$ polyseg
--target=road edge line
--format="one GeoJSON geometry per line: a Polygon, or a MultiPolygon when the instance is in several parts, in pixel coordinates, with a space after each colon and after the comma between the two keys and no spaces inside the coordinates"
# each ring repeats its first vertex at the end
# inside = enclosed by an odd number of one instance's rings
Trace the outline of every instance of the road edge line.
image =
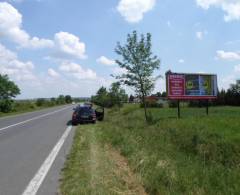
{"type": "Polygon", "coordinates": [[[70,133],[72,129],[72,126],[68,126],[62,136],[49,154],[35,175],[29,183],[22,194],[23,195],[35,195],[40,187],[50,169],[56,158],[64,143],[70,133]]]}

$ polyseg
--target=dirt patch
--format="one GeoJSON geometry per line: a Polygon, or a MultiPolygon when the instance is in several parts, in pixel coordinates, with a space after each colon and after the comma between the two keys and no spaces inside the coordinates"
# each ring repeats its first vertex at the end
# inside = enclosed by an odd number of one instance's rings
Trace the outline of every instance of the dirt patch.
{"type": "Polygon", "coordinates": [[[128,191],[123,193],[121,192],[119,192],[119,194],[134,195],[147,195],[144,188],[141,183],[141,178],[137,176],[137,175],[133,173],[128,164],[128,163],[127,159],[122,156],[119,151],[118,151],[114,149],[110,146],[106,146],[106,150],[111,161],[115,164],[116,168],[114,169],[114,173],[120,178],[121,178],[123,182],[127,185],[128,191]]]}

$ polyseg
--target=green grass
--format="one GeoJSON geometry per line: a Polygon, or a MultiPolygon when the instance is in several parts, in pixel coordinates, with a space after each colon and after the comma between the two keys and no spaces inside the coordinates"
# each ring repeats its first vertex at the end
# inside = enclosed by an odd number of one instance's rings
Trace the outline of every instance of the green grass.
{"type": "Polygon", "coordinates": [[[143,110],[139,109],[138,105],[127,105],[119,111],[110,110],[107,114],[105,121],[98,126],[101,138],[101,142],[110,144],[121,151],[121,154],[127,158],[132,170],[141,176],[146,191],[150,194],[240,194],[240,108],[234,107],[211,107],[209,113],[207,117],[204,108],[181,108],[182,119],[176,119],[177,110],[173,108],[154,109],[150,109],[151,115],[153,116],[151,125],[145,123],[144,118],[143,110]]]}
{"type": "Polygon", "coordinates": [[[47,106],[48,105],[44,106],[37,106],[33,103],[29,103],[25,104],[23,103],[19,103],[19,104],[13,111],[6,113],[0,112],[0,118],[3,117],[12,116],[25,113],[32,112],[40,110],[49,108],[54,107],[60,106],[61,105],[47,106]]]}
{"type": "Polygon", "coordinates": [[[62,176],[60,189],[62,195],[85,195],[92,194],[90,195],[127,194],[143,194],[141,193],[136,193],[138,190],[141,192],[141,188],[139,189],[139,183],[132,181],[133,176],[129,176],[129,172],[128,169],[122,169],[122,167],[127,167],[122,163],[123,166],[119,166],[119,160],[117,152],[112,150],[108,145],[101,144],[99,141],[99,124],[96,125],[82,125],[77,128],[74,139],[74,143],[62,173],[62,176]]]}
{"type": "Polygon", "coordinates": [[[107,111],[105,120],[94,125],[84,125],[77,128],[72,148],[62,173],[62,177],[60,189],[63,195],[100,194],[141,194],[139,191],[133,190],[135,185],[130,182],[136,180],[137,186],[143,187],[147,193],[153,195],[157,194],[166,195],[170,194],[197,195],[213,194],[219,195],[223,194],[230,195],[239,194],[240,188],[240,108],[234,107],[211,107],[207,117],[204,108],[192,108],[182,107],[182,119],[177,119],[177,110],[173,108],[168,108],[148,109],[152,116],[152,121],[150,125],[145,123],[143,110],[139,108],[139,105],[126,105],[121,109],[113,109],[107,111]],[[127,159],[126,162],[109,151],[116,151],[127,159]],[[122,165],[130,169],[122,169],[122,165]],[[137,177],[131,177],[132,174],[137,177]]]}

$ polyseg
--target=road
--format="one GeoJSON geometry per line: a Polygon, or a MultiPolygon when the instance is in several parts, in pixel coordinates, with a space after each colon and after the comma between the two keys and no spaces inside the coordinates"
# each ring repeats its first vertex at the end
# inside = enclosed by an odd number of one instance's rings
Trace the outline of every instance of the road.
{"type": "Polygon", "coordinates": [[[74,129],[69,122],[71,118],[72,110],[73,106],[66,106],[53,108],[15,116],[0,118],[0,195],[56,195],[59,185],[58,187],[59,174],[63,166],[66,155],[69,151],[74,133],[74,129]]]}

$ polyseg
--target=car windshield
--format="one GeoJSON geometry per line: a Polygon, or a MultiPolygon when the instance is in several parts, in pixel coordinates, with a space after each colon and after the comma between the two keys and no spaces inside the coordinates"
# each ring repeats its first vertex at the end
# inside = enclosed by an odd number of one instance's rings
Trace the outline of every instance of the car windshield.
{"type": "Polygon", "coordinates": [[[91,108],[87,107],[82,107],[79,109],[79,113],[82,114],[89,115],[93,113],[93,110],[91,108]]]}

